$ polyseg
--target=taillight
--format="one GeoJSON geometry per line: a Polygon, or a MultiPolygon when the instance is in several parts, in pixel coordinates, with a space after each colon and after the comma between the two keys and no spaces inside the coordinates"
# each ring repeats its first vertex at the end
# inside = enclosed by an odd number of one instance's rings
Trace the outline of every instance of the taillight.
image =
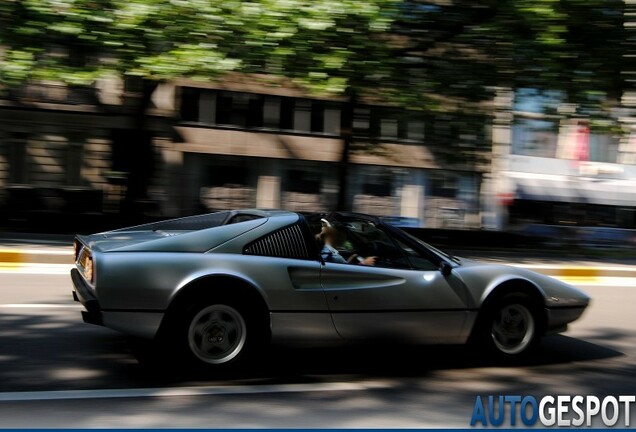
{"type": "Polygon", "coordinates": [[[77,262],[80,251],[82,246],[80,242],[78,240],[74,240],[74,261],[77,262]]]}
{"type": "Polygon", "coordinates": [[[82,247],[77,262],[78,267],[81,271],[85,279],[91,283],[94,283],[95,275],[95,264],[90,249],[86,247],[82,247]]]}
{"type": "Polygon", "coordinates": [[[94,283],[94,263],[92,257],[89,256],[85,261],[84,270],[84,275],[87,281],[88,280],[90,283],[94,283]]]}

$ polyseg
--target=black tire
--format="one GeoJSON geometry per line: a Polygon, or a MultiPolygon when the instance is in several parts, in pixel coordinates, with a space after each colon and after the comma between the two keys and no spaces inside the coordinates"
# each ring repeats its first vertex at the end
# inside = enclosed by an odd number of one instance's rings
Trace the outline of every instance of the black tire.
{"type": "Polygon", "coordinates": [[[542,332],[542,323],[540,319],[540,305],[530,296],[524,293],[511,293],[494,300],[481,311],[476,324],[472,340],[477,349],[484,352],[487,356],[505,360],[523,359],[532,355],[538,345],[542,332]]]}
{"type": "Polygon", "coordinates": [[[176,360],[189,366],[194,366],[195,370],[218,371],[232,369],[245,365],[267,343],[268,327],[258,312],[241,305],[235,299],[213,298],[193,302],[181,309],[171,321],[170,328],[166,329],[165,341],[171,351],[169,355],[176,356],[176,360]]]}

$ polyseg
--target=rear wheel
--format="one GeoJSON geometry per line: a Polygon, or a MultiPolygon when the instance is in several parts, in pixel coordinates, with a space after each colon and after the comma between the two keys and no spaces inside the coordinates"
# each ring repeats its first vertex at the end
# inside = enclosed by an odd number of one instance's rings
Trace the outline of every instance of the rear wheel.
{"type": "Polygon", "coordinates": [[[268,339],[269,329],[265,314],[243,305],[233,298],[207,298],[193,300],[185,307],[175,312],[166,331],[167,346],[171,351],[168,356],[195,367],[210,371],[233,369],[237,365],[247,363],[256,351],[265,345],[268,339]]]}
{"type": "Polygon", "coordinates": [[[190,320],[187,332],[188,347],[192,355],[205,364],[218,365],[230,362],[241,355],[247,340],[247,326],[245,320],[239,311],[229,305],[221,304],[214,304],[205,307],[197,312],[190,320]]]}

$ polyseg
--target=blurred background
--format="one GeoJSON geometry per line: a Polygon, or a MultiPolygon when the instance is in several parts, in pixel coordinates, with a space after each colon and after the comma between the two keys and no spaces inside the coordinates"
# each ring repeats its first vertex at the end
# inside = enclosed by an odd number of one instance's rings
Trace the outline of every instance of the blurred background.
{"type": "Polygon", "coordinates": [[[178,0],[4,0],[0,5],[0,228],[5,231],[73,232],[98,230],[150,220],[242,207],[281,208],[300,211],[350,210],[383,216],[397,225],[434,229],[503,231],[575,242],[634,245],[636,224],[636,2],[632,0],[432,1],[402,0],[266,0],[244,1],[178,0]]]}
{"type": "Polygon", "coordinates": [[[636,0],[0,0],[0,288],[0,414],[4,427],[329,427],[467,427],[476,393],[547,395],[559,384],[559,394],[584,395],[633,394],[636,387],[636,329],[633,310],[636,291],[636,0]],[[147,345],[100,327],[80,324],[79,305],[71,300],[69,270],[73,267],[72,236],[204,212],[248,207],[277,208],[308,212],[346,210],[375,214],[452,253],[486,262],[510,264],[551,276],[585,289],[593,304],[567,335],[547,336],[536,356],[509,367],[459,347],[394,348],[391,343],[365,347],[269,351],[248,371],[199,377],[157,360],[147,345]]]}

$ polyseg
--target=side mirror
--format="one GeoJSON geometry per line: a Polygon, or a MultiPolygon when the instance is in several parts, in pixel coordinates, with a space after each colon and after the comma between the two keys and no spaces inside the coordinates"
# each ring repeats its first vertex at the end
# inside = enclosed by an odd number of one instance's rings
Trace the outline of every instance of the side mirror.
{"type": "Polygon", "coordinates": [[[451,274],[452,270],[453,267],[448,263],[444,261],[444,262],[441,263],[440,267],[440,271],[443,276],[448,276],[451,274]]]}

